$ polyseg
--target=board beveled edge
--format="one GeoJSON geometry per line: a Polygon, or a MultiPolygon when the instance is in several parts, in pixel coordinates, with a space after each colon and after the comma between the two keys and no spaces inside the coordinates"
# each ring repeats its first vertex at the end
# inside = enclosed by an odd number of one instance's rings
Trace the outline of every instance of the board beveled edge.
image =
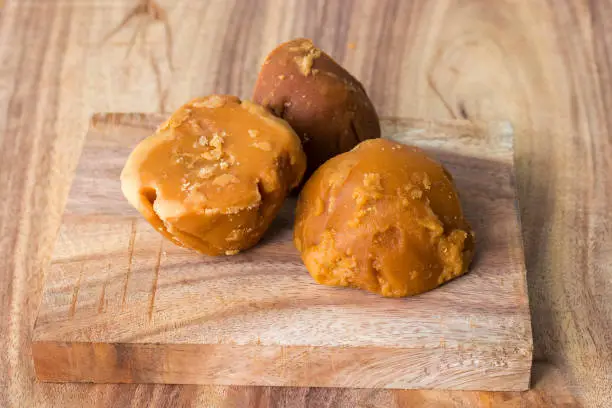
{"type": "Polygon", "coordinates": [[[212,344],[101,343],[34,341],[32,349],[37,379],[44,382],[139,383],[301,387],[405,389],[436,389],[484,391],[524,391],[529,389],[531,366],[531,354],[528,347],[517,353],[515,359],[505,360],[504,365],[472,370],[470,375],[460,366],[461,375],[453,375],[450,365],[448,374],[440,371],[440,360],[461,359],[460,350],[407,348],[395,349],[380,347],[349,347],[242,345],[212,344]],[[378,382],[372,382],[367,378],[376,378],[378,382]],[[398,373],[398,365],[404,368],[398,373]],[[514,365],[510,371],[508,364],[514,365]]]}

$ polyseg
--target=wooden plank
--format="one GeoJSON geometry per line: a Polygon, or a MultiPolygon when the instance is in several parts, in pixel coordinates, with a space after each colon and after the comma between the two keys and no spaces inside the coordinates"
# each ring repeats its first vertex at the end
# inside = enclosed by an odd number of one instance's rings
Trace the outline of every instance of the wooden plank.
{"type": "Polygon", "coordinates": [[[122,197],[118,176],[129,151],[163,119],[160,115],[107,114],[94,116],[74,180],[46,284],[34,334],[33,356],[38,379],[49,381],[140,382],[260,385],[507,390],[523,390],[528,387],[532,355],[531,329],[514,181],[512,128],[506,123],[491,125],[466,121],[437,122],[391,118],[383,120],[384,135],[425,148],[440,160],[453,174],[478,240],[477,256],[470,274],[431,292],[408,299],[387,299],[361,291],[316,285],[307,273],[291,240],[295,198],[289,199],[263,242],[251,250],[233,257],[205,257],[171,244],[150,227],[122,197]]]}

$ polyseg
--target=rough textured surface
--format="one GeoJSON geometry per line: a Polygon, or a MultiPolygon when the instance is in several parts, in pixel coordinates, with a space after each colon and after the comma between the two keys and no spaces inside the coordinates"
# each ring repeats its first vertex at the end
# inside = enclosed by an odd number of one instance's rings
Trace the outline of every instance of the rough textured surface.
{"type": "Polygon", "coordinates": [[[0,13],[0,113],[0,231],[0,333],[0,406],[70,407],[131,405],[135,407],[234,406],[342,407],[471,406],[519,407],[524,406],[575,406],[577,399],[589,406],[605,407],[612,398],[610,384],[612,316],[610,269],[612,241],[609,187],[611,181],[612,41],[609,28],[612,11],[611,0],[576,1],[570,0],[496,1],[429,1],[373,0],[353,1],[350,8],[340,1],[221,1],[199,2],[107,0],[69,0],[59,1],[7,0],[0,13]],[[516,136],[517,183],[525,244],[536,359],[532,391],[524,393],[352,390],[331,389],[130,385],[42,384],[34,381],[30,344],[46,266],[52,251],[60,218],[91,114],[96,111],[172,111],[191,97],[217,92],[250,97],[257,72],[267,53],[279,42],[302,36],[311,38],[361,80],[381,116],[512,120],[516,136]]]}
{"type": "Polygon", "coordinates": [[[321,166],[308,181],[300,193],[296,214],[294,241],[309,272],[317,282],[329,285],[355,287],[390,297],[415,295],[432,289],[466,272],[474,253],[474,235],[462,212],[458,194],[448,171],[421,149],[382,139],[366,140],[349,152],[334,157],[321,166]]]}
{"type": "Polygon", "coordinates": [[[306,167],[306,160],[299,138],[286,122],[276,117],[259,105],[230,96],[212,95],[192,100],[180,108],[150,136],[139,143],[130,154],[121,175],[121,185],[124,196],[157,230],[177,245],[191,248],[208,255],[234,255],[257,244],[280,209],[289,191],[300,183],[306,167]]]}
{"type": "Polygon", "coordinates": [[[253,95],[253,100],[267,107],[290,123],[300,137],[308,159],[307,177],[322,164],[333,156],[348,151],[361,141],[380,137],[380,128],[376,111],[361,83],[328,55],[317,47],[308,39],[296,39],[279,45],[266,57],[258,76],[253,95]]]}
{"type": "MultiPolygon", "coordinates": [[[[470,274],[439,289],[412,298],[388,299],[366,292],[314,284],[292,242],[295,199],[288,200],[262,242],[251,249],[233,257],[205,257],[168,243],[122,199],[118,179],[122,163],[135,145],[156,128],[155,115],[103,114],[94,116],[73,183],[47,279],[33,337],[33,354],[38,378],[49,381],[204,383],[208,384],[472,389],[487,390],[522,390],[528,387],[532,358],[532,344],[523,257],[513,177],[513,134],[507,123],[496,126],[459,121],[442,122],[402,119],[384,119],[385,134],[422,148],[442,161],[454,175],[458,187],[465,195],[465,210],[478,234],[480,252],[470,274]]],[[[442,168],[427,169],[434,184],[442,168]]],[[[440,200],[430,194],[432,204],[440,215],[440,200]]],[[[365,143],[395,145],[380,139],[365,143]]]]}

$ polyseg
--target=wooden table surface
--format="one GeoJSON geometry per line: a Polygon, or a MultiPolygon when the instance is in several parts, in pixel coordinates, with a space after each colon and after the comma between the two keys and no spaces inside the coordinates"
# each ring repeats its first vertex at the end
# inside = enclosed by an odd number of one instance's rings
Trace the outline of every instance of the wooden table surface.
{"type": "Polygon", "coordinates": [[[213,1],[61,0],[8,0],[0,10],[0,303],[0,407],[131,406],[135,407],[352,406],[384,407],[417,406],[610,406],[612,390],[612,132],[612,0],[499,0],[427,1],[423,0],[213,1]],[[59,222],[90,115],[96,111],[171,111],[192,97],[215,92],[249,97],[261,61],[276,43],[297,36],[308,36],[361,79],[382,116],[511,120],[516,130],[516,161],[535,347],[535,361],[531,392],[511,393],[192,386],[49,384],[35,382],[29,343],[44,280],[44,268],[50,258],[59,222]]]}

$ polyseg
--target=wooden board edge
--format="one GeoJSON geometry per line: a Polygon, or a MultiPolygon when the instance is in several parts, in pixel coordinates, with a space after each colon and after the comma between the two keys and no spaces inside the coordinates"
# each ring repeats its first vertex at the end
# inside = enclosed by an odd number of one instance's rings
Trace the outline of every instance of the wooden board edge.
{"type": "MultiPolygon", "coordinates": [[[[444,119],[386,116],[381,116],[379,120],[382,128],[392,132],[395,128],[408,126],[420,129],[429,129],[434,127],[438,129],[452,128],[462,130],[467,133],[472,132],[481,140],[510,152],[514,151],[514,127],[511,122],[503,120],[490,121],[459,119],[444,119]]],[[[172,114],[168,112],[110,112],[95,112],[90,116],[88,132],[110,125],[115,126],[121,125],[131,127],[143,128],[153,130],[172,114]]]]}
{"type": "Polygon", "coordinates": [[[172,344],[118,343],[112,344],[102,343],[34,341],[32,347],[35,371],[38,380],[45,382],[140,383],[238,385],[253,386],[327,387],[405,389],[441,389],[487,391],[524,391],[529,389],[532,363],[528,350],[507,356],[508,360],[498,360],[494,366],[466,368],[459,360],[464,360],[467,354],[476,362],[479,356],[473,352],[435,348],[400,349],[365,347],[358,348],[338,347],[243,345],[211,344],[172,344]]]}
{"type": "Polygon", "coordinates": [[[144,128],[148,129],[150,128],[154,129],[167,118],[172,114],[168,113],[166,114],[156,112],[95,112],[89,116],[89,126],[87,132],[98,129],[102,127],[110,125],[117,126],[121,125],[131,127],[144,128]]]}

